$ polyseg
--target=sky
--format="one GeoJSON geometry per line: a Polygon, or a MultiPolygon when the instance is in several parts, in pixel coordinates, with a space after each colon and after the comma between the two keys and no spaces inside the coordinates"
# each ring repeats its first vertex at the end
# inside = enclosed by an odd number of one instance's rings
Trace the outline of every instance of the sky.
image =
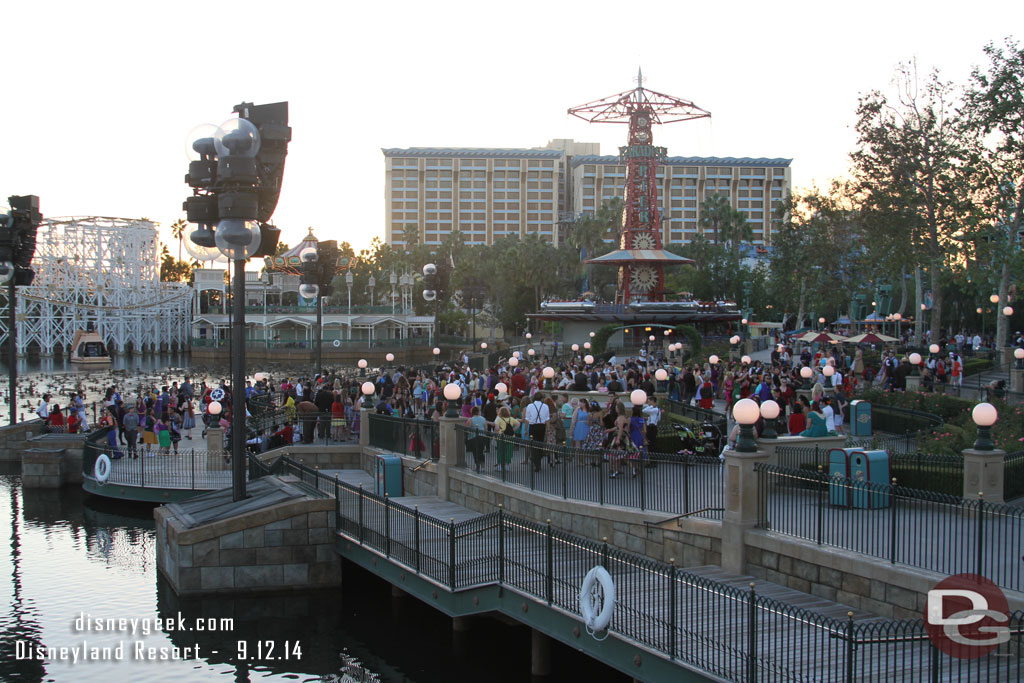
{"type": "Polygon", "coordinates": [[[973,66],[984,64],[982,47],[1024,25],[1024,3],[977,0],[968,6],[947,0],[879,2],[608,2],[604,0],[497,3],[483,2],[197,2],[36,2],[7,3],[4,10],[2,131],[0,195],[37,194],[45,216],[146,217],[161,224],[161,236],[174,247],[168,226],[183,215],[186,135],[198,124],[224,122],[236,103],[289,101],[293,132],[275,222],[282,230],[282,240],[294,245],[312,226],[319,238],[347,241],[359,249],[384,232],[384,147],[540,147],[556,137],[600,143],[603,154],[614,154],[626,135],[625,125],[589,124],[566,114],[568,108],[632,88],[639,65],[647,88],[686,99],[712,112],[712,120],[664,125],[653,136],[673,156],[792,157],[794,189],[825,185],[847,169],[858,96],[872,89],[889,89],[896,65],[915,58],[922,75],[935,66],[946,79],[964,83],[973,66]]]}

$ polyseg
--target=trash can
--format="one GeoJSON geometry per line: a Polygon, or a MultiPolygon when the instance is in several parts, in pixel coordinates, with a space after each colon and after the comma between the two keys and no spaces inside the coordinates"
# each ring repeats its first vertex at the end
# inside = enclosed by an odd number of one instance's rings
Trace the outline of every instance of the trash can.
{"type": "Polygon", "coordinates": [[[862,400],[855,400],[850,402],[850,418],[851,432],[853,436],[872,436],[872,411],[870,402],[862,400]]]}
{"type": "Polygon", "coordinates": [[[829,451],[829,503],[835,506],[865,509],[877,509],[890,507],[890,496],[883,487],[890,485],[890,455],[884,450],[841,449],[837,448],[829,451]]]}
{"type": "Polygon", "coordinates": [[[402,464],[401,457],[391,454],[376,455],[374,469],[375,491],[376,495],[386,495],[390,497],[399,497],[403,496],[402,464]]]}

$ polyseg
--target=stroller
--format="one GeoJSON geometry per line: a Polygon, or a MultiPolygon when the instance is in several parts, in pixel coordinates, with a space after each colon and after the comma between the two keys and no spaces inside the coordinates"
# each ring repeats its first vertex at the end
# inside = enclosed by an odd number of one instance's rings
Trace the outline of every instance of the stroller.
{"type": "Polygon", "coordinates": [[[679,423],[672,423],[673,427],[680,439],[682,447],[678,452],[679,455],[719,455],[722,451],[724,439],[720,429],[712,422],[706,419],[701,424],[699,429],[695,430],[685,424],[679,423]]]}

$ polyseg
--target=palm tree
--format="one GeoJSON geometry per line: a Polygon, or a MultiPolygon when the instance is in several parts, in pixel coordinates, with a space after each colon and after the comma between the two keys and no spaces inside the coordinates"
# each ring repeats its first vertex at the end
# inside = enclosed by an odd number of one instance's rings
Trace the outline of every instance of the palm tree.
{"type": "Polygon", "coordinates": [[[179,244],[179,251],[178,260],[181,261],[181,252],[184,236],[184,231],[187,226],[187,222],[183,219],[179,219],[170,226],[171,227],[172,237],[178,238],[179,244]]]}
{"type": "Polygon", "coordinates": [[[729,243],[735,259],[739,259],[739,247],[742,242],[752,240],[752,228],[746,220],[745,214],[733,208],[731,202],[727,196],[716,193],[706,197],[702,205],[699,222],[705,238],[709,238],[709,231],[713,231],[715,244],[729,243]]]}
{"type": "Polygon", "coordinates": [[[624,204],[621,198],[613,197],[603,203],[594,216],[585,215],[576,220],[571,229],[568,240],[570,245],[580,251],[580,269],[583,275],[583,286],[584,290],[588,289],[588,279],[584,263],[588,257],[593,257],[595,250],[605,239],[609,232],[615,233],[621,229],[623,208],[624,204]]]}

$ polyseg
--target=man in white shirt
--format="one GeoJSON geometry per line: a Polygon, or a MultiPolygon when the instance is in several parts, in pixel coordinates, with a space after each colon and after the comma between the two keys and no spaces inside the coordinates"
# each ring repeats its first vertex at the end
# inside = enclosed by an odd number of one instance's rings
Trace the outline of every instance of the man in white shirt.
{"type": "MultiPolygon", "coordinates": [[[[655,396],[649,394],[647,402],[642,411],[646,421],[646,426],[648,450],[653,450],[657,439],[658,431],[658,426],[661,415],[661,411],[657,404],[657,400],[655,396]]],[[[654,462],[648,460],[648,466],[655,466],[654,462]]]]}
{"type": "MultiPolygon", "coordinates": [[[[550,411],[548,407],[543,401],[544,396],[539,391],[534,397],[533,401],[529,404],[524,412],[524,418],[528,424],[528,433],[531,441],[543,443],[545,439],[546,424],[550,418],[550,411]]],[[[543,454],[542,449],[536,446],[531,446],[531,460],[535,473],[540,471],[543,454]]]]}
{"type": "Polygon", "coordinates": [[[48,402],[51,398],[51,394],[44,394],[36,410],[37,416],[45,422],[49,416],[49,409],[48,402]]]}
{"type": "Polygon", "coordinates": [[[822,411],[824,415],[826,424],[826,429],[830,432],[835,432],[835,415],[834,410],[831,404],[831,399],[825,397],[821,400],[823,401],[822,411]]]}

